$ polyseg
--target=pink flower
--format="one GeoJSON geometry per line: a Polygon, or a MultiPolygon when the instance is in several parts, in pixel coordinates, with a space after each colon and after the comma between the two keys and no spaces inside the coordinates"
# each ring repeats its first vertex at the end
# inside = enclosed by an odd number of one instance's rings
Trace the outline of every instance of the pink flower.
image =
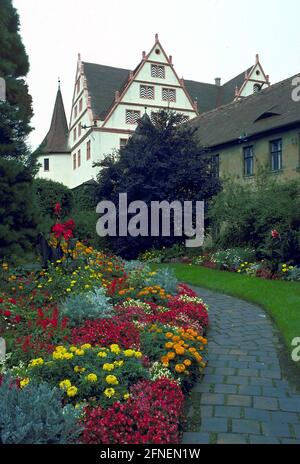
{"type": "Polygon", "coordinates": [[[276,230],[275,229],[271,231],[272,238],[276,239],[274,238],[278,238],[280,237],[280,233],[276,230]]]}
{"type": "Polygon", "coordinates": [[[60,215],[62,210],[61,207],[60,203],[56,203],[54,209],[54,213],[57,217],[58,216],[60,215]]]}

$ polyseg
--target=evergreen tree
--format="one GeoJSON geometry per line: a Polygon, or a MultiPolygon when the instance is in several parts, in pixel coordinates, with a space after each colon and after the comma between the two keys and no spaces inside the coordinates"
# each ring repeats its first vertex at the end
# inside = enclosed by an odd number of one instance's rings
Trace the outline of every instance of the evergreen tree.
{"type": "Polygon", "coordinates": [[[32,102],[31,97],[28,92],[28,88],[24,79],[29,70],[29,63],[27,55],[19,33],[19,17],[17,11],[13,6],[11,0],[0,0],[0,77],[5,78],[6,88],[6,102],[0,101],[0,156],[9,159],[17,158],[22,161],[26,161],[28,156],[28,150],[25,143],[26,137],[31,130],[29,123],[32,116],[32,102]]]}
{"type": "Polygon", "coordinates": [[[10,160],[0,159],[0,259],[16,262],[23,258],[24,254],[30,250],[36,237],[37,222],[35,202],[33,201],[32,188],[32,177],[29,169],[19,162],[14,160],[10,160]]]}
{"type": "MultiPolygon", "coordinates": [[[[195,130],[187,124],[183,124],[183,115],[165,110],[156,114],[155,124],[151,123],[150,118],[145,114],[141,120],[135,133],[129,140],[126,146],[117,153],[112,154],[98,164],[101,168],[98,177],[97,200],[107,199],[118,205],[118,194],[127,193],[129,202],[142,199],[148,205],[153,201],[197,201],[210,199],[219,189],[219,181],[212,173],[210,157],[200,146],[194,135],[195,130]]],[[[120,237],[109,239],[114,251],[130,258],[137,256],[139,252],[152,247],[168,246],[181,240],[177,237],[166,238],[162,237],[139,237],[135,238],[129,237],[124,238],[120,237]]]]}

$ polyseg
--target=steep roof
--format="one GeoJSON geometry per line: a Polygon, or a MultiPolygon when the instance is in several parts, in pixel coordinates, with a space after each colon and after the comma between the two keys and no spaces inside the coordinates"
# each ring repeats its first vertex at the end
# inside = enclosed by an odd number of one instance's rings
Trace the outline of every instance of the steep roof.
{"type": "MultiPolygon", "coordinates": [[[[95,118],[105,119],[114,100],[116,91],[123,89],[129,78],[130,70],[86,62],[83,62],[85,76],[87,80],[88,91],[91,98],[91,102],[93,113],[95,118]]],[[[185,86],[192,99],[198,101],[198,108],[200,112],[206,112],[220,105],[230,103],[234,98],[236,85],[240,88],[244,81],[245,71],[222,86],[218,86],[214,84],[204,83],[191,80],[184,80],[185,86]]],[[[253,69],[249,67],[248,71],[253,69]]]]}
{"type": "Polygon", "coordinates": [[[129,76],[129,70],[91,63],[83,62],[85,76],[87,80],[88,91],[91,98],[92,111],[95,117],[99,117],[102,121],[105,118],[111,105],[114,100],[115,92],[123,87],[129,76]]]}
{"type": "Polygon", "coordinates": [[[68,144],[68,126],[66,118],[64,106],[60,89],[60,87],[57,92],[53,113],[50,128],[47,134],[40,147],[40,150],[44,153],[69,153],[70,151],[68,144]]]}
{"type": "Polygon", "coordinates": [[[271,86],[264,90],[240,100],[231,103],[201,115],[190,122],[192,126],[197,128],[197,135],[202,145],[209,147],[221,145],[231,142],[238,142],[242,136],[248,138],[270,131],[278,129],[298,123],[300,124],[300,103],[293,101],[291,94],[293,89],[292,83],[294,76],[271,86]]]}

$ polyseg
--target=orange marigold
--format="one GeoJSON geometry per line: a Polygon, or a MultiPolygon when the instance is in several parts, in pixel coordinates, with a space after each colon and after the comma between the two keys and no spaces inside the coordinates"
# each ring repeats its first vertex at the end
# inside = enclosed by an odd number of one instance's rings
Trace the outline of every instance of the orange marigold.
{"type": "Polygon", "coordinates": [[[185,371],[185,365],[183,364],[178,364],[175,366],[175,370],[177,373],[181,373],[185,371]]]}
{"type": "Polygon", "coordinates": [[[171,349],[173,347],[173,343],[171,342],[167,342],[165,345],[165,346],[167,349],[171,349]]]}

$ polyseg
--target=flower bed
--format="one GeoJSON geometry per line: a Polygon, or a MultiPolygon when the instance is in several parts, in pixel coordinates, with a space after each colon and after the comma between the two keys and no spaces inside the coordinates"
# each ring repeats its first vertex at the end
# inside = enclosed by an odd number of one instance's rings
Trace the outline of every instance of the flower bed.
{"type": "Polygon", "coordinates": [[[171,271],[164,270],[153,272],[144,264],[136,262],[126,263],[119,258],[95,251],[77,242],[71,250],[69,244],[72,228],[55,226],[53,239],[61,238],[64,255],[46,270],[13,272],[6,265],[3,271],[0,298],[0,336],[6,340],[7,355],[0,365],[1,382],[0,391],[0,442],[7,443],[148,443],[179,443],[182,432],[184,397],[199,377],[206,365],[207,349],[206,329],[208,324],[207,305],[186,285],[179,285],[171,271]],[[53,411],[48,432],[37,430],[37,424],[49,424],[49,410],[43,405],[48,401],[53,411]],[[14,413],[17,406],[22,420],[16,421],[14,413]],[[30,407],[34,401],[35,413],[30,407]],[[66,424],[62,433],[62,420],[66,424]]]}

